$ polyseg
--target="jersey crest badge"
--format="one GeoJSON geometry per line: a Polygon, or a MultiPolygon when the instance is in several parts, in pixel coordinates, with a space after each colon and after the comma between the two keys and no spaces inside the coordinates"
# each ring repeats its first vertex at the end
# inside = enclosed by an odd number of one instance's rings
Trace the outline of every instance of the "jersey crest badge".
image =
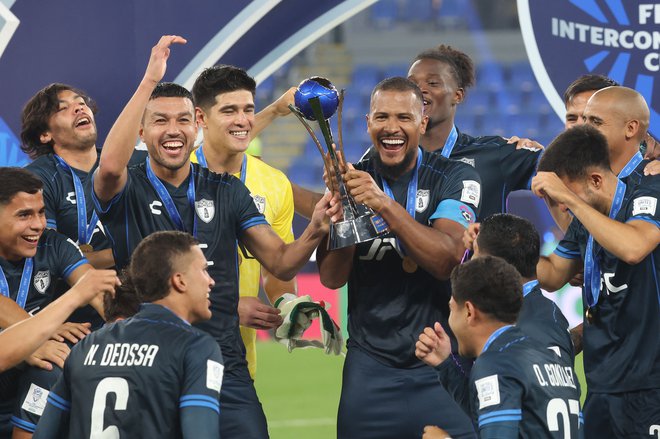
{"type": "Polygon", "coordinates": [[[48,395],[49,395],[49,391],[41,387],[31,383],[28,393],[21,407],[22,410],[41,416],[45,408],[48,395]]]}
{"type": "Polygon", "coordinates": [[[257,209],[260,214],[264,214],[266,201],[265,197],[258,195],[253,195],[253,200],[257,209]]]}
{"type": "Polygon", "coordinates": [[[415,209],[416,213],[421,213],[425,211],[429,205],[430,195],[430,190],[419,189],[416,194],[415,209]]]}
{"type": "Polygon", "coordinates": [[[34,276],[33,280],[33,284],[36,290],[41,294],[45,294],[45,293],[49,286],[51,281],[50,276],[50,272],[47,270],[43,271],[38,271],[34,276]]]}
{"type": "Polygon", "coordinates": [[[215,206],[212,200],[201,199],[201,200],[195,202],[195,209],[197,214],[200,219],[206,223],[210,223],[213,219],[215,214],[215,206]]]}
{"type": "Polygon", "coordinates": [[[475,167],[475,159],[473,158],[462,157],[457,160],[464,163],[465,163],[473,167],[475,167]]]}

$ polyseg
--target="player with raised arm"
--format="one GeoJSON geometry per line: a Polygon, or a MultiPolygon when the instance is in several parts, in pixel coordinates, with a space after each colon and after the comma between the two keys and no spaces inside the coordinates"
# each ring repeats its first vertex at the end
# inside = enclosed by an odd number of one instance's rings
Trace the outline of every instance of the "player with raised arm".
{"type": "Polygon", "coordinates": [[[357,203],[363,203],[381,215],[389,225],[390,233],[381,238],[342,249],[328,251],[322,243],[316,252],[322,284],[335,289],[348,281],[349,338],[338,418],[338,438],[397,438],[418,436],[426,424],[446,421],[454,437],[475,437],[469,420],[437,381],[435,374],[415,358],[411,342],[423,328],[435,321],[446,321],[449,287],[446,281],[453,267],[459,263],[464,251],[461,238],[466,226],[475,220],[481,200],[480,177],[472,167],[425,151],[418,145],[428,120],[423,114],[423,96],[418,87],[403,77],[382,80],[373,90],[367,124],[376,152],[345,172],[346,186],[357,203]]]}
{"type": "Polygon", "coordinates": [[[130,281],[143,304],[136,316],[110,324],[94,332],[74,347],[65,364],[63,374],[48,395],[48,405],[35,431],[34,438],[89,437],[112,435],[117,437],[200,438],[219,438],[220,396],[224,365],[218,344],[207,334],[190,324],[211,318],[209,295],[214,282],[207,270],[208,264],[196,240],[186,232],[156,232],[144,239],[134,252],[129,270],[130,281]]]}
{"type": "Polygon", "coordinates": [[[327,194],[317,205],[312,221],[298,240],[285,244],[273,231],[257,208],[245,185],[228,173],[216,174],[189,161],[197,133],[197,126],[191,94],[179,85],[159,82],[165,73],[171,45],[185,43],[185,39],[178,36],[163,36],[153,50],[142,81],[113,126],[103,147],[99,167],[94,177],[94,195],[96,207],[114,242],[113,249],[117,266],[124,266],[136,245],[145,237],[158,230],[182,230],[193,234],[201,243],[210,265],[209,272],[215,281],[211,296],[212,319],[197,325],[213,336],[220,344],[225,362],[225,370],[222,396],[221,435],[259,438],[267,437],[266,421],[247,369],[239,328],[238,309],[238,269],[237,240],[270,272],[282,279],[291,279],[307,261],[320,241],[328,232],[326,216],[339,208],[338,202],[330,209],[331,194],[327,194]],[[145,163],[132,167],[127,165],[137,134],[148,147],[149,157],[145,163]]]}
{"type": "Polygon", "coordinates": [[[660,328],[658,295],[660,224],[656,207],[660,191],[660,177],[646,177],[643,185],[618,179],[610,162],[607,140],[599,131],[588,125],[570,129],[557,137],[547,149],[539,165],[539,172],[532,183],[534,194],[571,211],[575,217],[566,234],[552,255],[540,259],[537,271],[541,286],[548,291],[558,290],[579,270],[584,267],[585,287],[583,291],[585,317],[583,341],[584,349],[584,365],[588,391],[584,409],[586,438],[647,436],[651,425],[660,425],[660,328]]]}
{"type": "MultiPolygon", "coordinates": [[[[442,383],[452,389],[452,393],[470,413],[482,439],[535,438],[579,438],[581,422],[577,381],[572,366],[559,361],[556,354],[530,337],[515,325],[523,300],[521,276],[515,268],[502,259],[491,256],[481,256],[455,268],[451,275],[452,293],[448,326],[457,337],[460,355],[477,357],[469,377],[460,386],[451,356],[451,341],[440,322],[424,329],[415,345],[417,357],[436,370],[442,383]]],[[[436,426],[430,425],[425,428],[423,439],[445,439],[448,434],[436,426]]]]}

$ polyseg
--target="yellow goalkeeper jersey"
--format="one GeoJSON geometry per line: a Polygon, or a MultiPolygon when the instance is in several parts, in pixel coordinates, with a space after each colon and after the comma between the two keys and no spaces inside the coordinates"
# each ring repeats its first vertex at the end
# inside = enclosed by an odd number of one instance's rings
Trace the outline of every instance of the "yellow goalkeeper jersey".
{"type": "MultiPolygon", "coordinates": [[[[273,229],[284,242],[288,243],[294,240],[292,225],[294,210],[293,196],[290,182],[284,173],[268,165],[262,161],[246,153],[240,173],[234,174],[237,178],[240,178],[249,190],[257,208],[265,217],[273,229]]],[[[261,265],[244,247],[239,249],[241,260],[239,271],[239,296],[257,297],[260,286],[261,265]]],[[[256,330],[241,326],[240,331],[246,350],[246,357],[250,374],[254,380],[256,373],[256,330]]],[[[191,153],[191,161],[206,166],[201,146],[191,153]]]]}

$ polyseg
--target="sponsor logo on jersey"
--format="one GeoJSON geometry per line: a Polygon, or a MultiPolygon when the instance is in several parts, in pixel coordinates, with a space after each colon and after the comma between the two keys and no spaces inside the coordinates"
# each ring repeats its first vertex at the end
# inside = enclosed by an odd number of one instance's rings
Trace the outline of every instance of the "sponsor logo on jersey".
{"type": "Polygon", "coordinates": [[[22,410],[40,416],[42,416],[44,410],[46,405],[47,399],[49,392],[48,390],[32,383],[31,383],[27,394],[23,403],[21,407],[22,410]]]}
{"type": "Polygon", "coordinates": [[[258,195],[253,195],[251,194],[255,205],[260,214],[264,214],[266,201],[265,197],[258,195]]]}
{"type": "Polygon", "coordinates": [[[415,209],[416,213],[421,213],[425,211],[429,205],[430,195],[430,190],[424,189],[419,189],[416,194],[415,209]]]}
{"type": "Polygon", "coordinates": [[[207,378],[206,382],[207,388],[220,392],[223,376],[224,366],[218,362],[208,359],[207,362],[207,378]]]}
{"type": "Polygon", "coordinates": [[[47,269],[44,271],[39,271],[34,275],[33,280],[33,284],[35,288],[40,294],[44,294],[48,288],[51,280],[50,273],[47,269]]]}
{"type": "Polygon", "coordinates": [[[66,200],[71,203],[71,204],[76,205],[77,203],[75,195],[75,192],[68,192],[67,195],[66,200]]]}
{"type": "Polygon", "coordinates": [[[498,374],[488,376],[475,381],[475,385],[477,390],[479,402],[479,408],[480,410],[487,407],[500,404],[500,393],[499,389],[498,374]]]}
{"type": "Polygon", "coordinates": [[[633,200],[633,209],[632,216],[645,214],[650,215],[655,215],[656,211],[657,203],[657,198],[648,196],[643,196],[633,200]]]}
{"type": "Polygon", "coordinates": [[[162,211],[157,207],[162,207],[163,205],[161,201],[155,200],[150,204],[149,205],[150,211],[155,215],[161,215],[162,213],[162,211]]]}
{"type": "Polygon", "coordinates": [[[472,180],[462,180],[463,185],[463,189],[461,193],[460,201],[467,203],[472,204],[476,207],[479,206],[481,191],[479,182],[472,180]]]}
{"type": "Polygon", "coordinates": [[[213,200],[202,199],[195,202],[195,209],[197,214],[200,219],[206,223],[210,223],[213,219],[215,214],[215,206],[213,200]]]}

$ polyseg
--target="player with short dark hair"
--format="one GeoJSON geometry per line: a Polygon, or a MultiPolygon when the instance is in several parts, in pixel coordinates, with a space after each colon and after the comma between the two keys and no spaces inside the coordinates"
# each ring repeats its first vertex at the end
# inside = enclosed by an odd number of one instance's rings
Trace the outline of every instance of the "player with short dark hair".
{"type": "MultiPolygon", "coordinates": [[[[558,357],[558,361],[568,366],[574,366],[574,350],[569,331],[569,324],[559,307],[552,301],[544,296],[539,286],[536,273],[540,252],[540,238],[533,224],[526,219],[510,214],[496,214],[484,219],[478,226],[476,240],[468,243],[468,247],[474,247],[474,257],[489,255],[499,257],[515,267],[523,279],[523,305],[517,320],[516,326],[543,346],[554,351],[558,357]]],[[[466,230],[464,241],[471,239],[466,230]]]]}
{"type": "Polygon", "coordinates": [[[164,36],[153,49],[143,80],[111,129],[103,149],[98,170],[94,177],[94,196],[96,207],[114,243],[113,249],[117,266],[124,266],[138,243],[147,236],[159,230],[183,230],[192,234],[201,242],[210,264],[209,272],[216,282],[211,295],[213,318],[197,325],[213,336],[221,346],[226,366],[222,393],[221,436],[262,437],[267,435],[266,421],[248,372],[239,330],[238,303],[238,273],[237,242],[244,245],[262,265],[279,278],[290,279],[302,268],[328,230],[326,216],[336,214],[339,204],[330,209],[331,194],[326,195],[317,205],[312,221],[297,241],[286,244],[276,235],[258,210],[248,190],[240,180],[227,173],[217,174],[189,161],[198,129],[193,103],[188,96],[164,96],[152,98],[152,93],[164,75],[171,44],[186,43],[180,36],[164,36]],[[137,133],[148,147],[149,156],[146,162],[133,167],[127,166],[137,133]]]}
{"type": "MultiPolygon", "coordinates": [[[[0,328],[4,329],[22,320],[43,308],[55,298],[55,284],[58,279],[63,279],[73,286],[91,267],[72,241],[52,230],[46,229],[45,209],[42,193],[43,184],[35,175],[23,168],[0,168],[0,296],[0,328]]],[[[19,370],[13,369],[0,374],[0,430],[12,429],[8,422],[13,410],[13,403],[16,396],[19,370]]],[[[48,341],[31,357],[28,363],[52,370],[52,366],[48,361],[62,363],[69,349],[65,345],[56,341],[48,341]]],[[[57,332],[68,337],[72,333],[63,325],[57,332]]],[[[100,297],[94,302],[100,309],[100,297]]]]}
{"type": "Polygon", "coordinates": [[[475,220],[481,201],[480,178],[472,167],[423,150],[418,143],[426,127],[427,117],[423,115],[423,101],[416,85],[405,78],[390,78],[378,84],[372,98],[367,123],[375,151],[345,172],[346,187],[357,203],[368,205],[389,224],[389,233],[375,240],[328,252],[322,243],[316,252],[322,283],[329,288],[337,288],[348,282],[348,302],[349,330],[348,351],[344,365],[342,392],[338,416],[338,438],[395,438],[420,436],[424,425],[446,421],[453,437],[475,437],[469,420],[438,382],[434,373],[415,358],[410,341],[427,325],[435,321],[446,322],[449,287],[447,280],[453,267],[460,262],[464,249],[461,239],[465,227],[475,220]]]}
{"type": "Polygon", "coordinates": [[[145,302],[135,316],[106,326],[96,331],[75,346],[65,364],[63,374],[48,395],[48,404],[35,432],[34,438],[85,437],[111,434],[120,437],[199,438],[217,438],[219,429],[220,395],[224,366],[219,347],[209,335],[190,324],[211,318],[209,295],[214,282],[207,270],[208,264],[196,240],[187,233],[170,231],[154,233],[144,239],[135,250],[128,273],[139,298],[145,302]],[[161,267],[157,272],[146,272],[145,267],[161,267]]]}
{"type": "Polygon", "coordinates": [[[582,116],[588,101],[595,92],[604,88],[612,86],[620,86],[617,82],[605,76],[597,74],[587,74],[579,77],[568,86],[563,95],[563,101],[566,108],[565,123],[565,129],[584,123],[582,116]]]}
{"type": "Polygon", "coordinates": [[[519,138],[516,144],[498,136],[488,136],[474,137],[459,131],[455,124],[455,117],[458,106],[464,101],[468,89],[475,82],[474,65],[468,55],[448,45],[441,45],[421,52],[416,56],[408,72],[408,78],[419,86],[424,95],[425,113],[429,118],[428,126],[421,140],[422,147],[429,151],[433,151],[446,157],[468,163],[477,170],[481,178],[484,194],[479,218],[484,218],[492,214],[506,211],[506,201],[509,194],[514,191],[528,189],[540,155],[541,147],[538,143],[519,138]]]}
{"type": "MultiPolygon", "coordinates": [[[[557,361],[557,356],[515,326],[518,314],[524,302],[521,285],[523,280],[515,268],[502,259],[488,255],[475,258],[455,268],[451,274],[452,292],[448,324],[458,340],[459,353],[469,357],[477,357],[468,380],[464,378],[462,386],[456,386],[456,382],[447,379],[455,368],[451,356],[451,341],[439,322],[432,327],[425,328],[416,345],[416,355],[427,364],[435,368],[442,383],[453,388],[455,397],[464,402],[464,408],[470,411],[473,421],[478,425],[479,437],[503,439],[524,437],[535,438],[580,437],[580,422],[579,392],[572,366],[557,361]]],[[[427,426],[423,439],[446,438],[447,434],[437,426],[427,426]]]]}
{"type": "Polygon", "coordinates": [[[565,209],[569,209],[575,217],[563,239],[549,258],[541,257],[538,267],[538,277],[542,287],[550,292],[559,289],[580,269],[584,267],[585,286],[583,293],[585,316],[583,341],[584,347],[584,363],[588,392],[584,408],[586,437],[641,437],[647,435],[651,426],[660,424],[660,330],[658,295],[660,226],[657,204],[660,193],[660,177],[648,177],[643,185],[618,179],[608,159],[611,150],[605,137],[592,126],[584,125],[566,131],[557,137],[547,149],[539,164],[539,172],[531,185],[534,193],[565,209]]]}
{"type": "MultiPolygon", "coordinates": [[[[192,90],[197,120],[203,131],[204,141],[191,155],[191,161],[207,168],[216,173],[226,172],[240,179],[248,189],[257,208],[281,239],[288,243],[294,240],[292,225],[294,209],[291,185],[285,174],[247,153],[256,124],[254,96],[256,84],[244,69],[228,65],[220,65],[205,69],[195,81],[192,90]]],[[[238,308],[241,335],[245,348],[250,376],[255,379],[257,367],[256,338],[257,329],[265,330],[277,328],[283,321],[279,309],[272,306],[283,294],[295,294],[297,288],[295,279],[285,281],[278,279],[262,267],[244,246],[239,245],[239,298],[238,308]],[[259,299],[260,279],[270,303],[266,304],[259,299]]]]}

